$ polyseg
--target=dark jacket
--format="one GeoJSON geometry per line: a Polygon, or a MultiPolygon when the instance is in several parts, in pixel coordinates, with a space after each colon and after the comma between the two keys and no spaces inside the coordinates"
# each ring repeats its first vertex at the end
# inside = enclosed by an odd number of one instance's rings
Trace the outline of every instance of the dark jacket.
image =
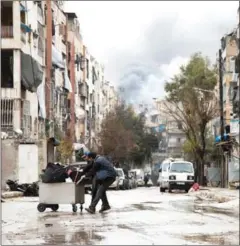
{"type": "Polygon", "coordinates": [[[111,162],[104,157],[102,156],[98,156],[94,161],[93,167],[86,175],[86,177],[88,177],[96,175],[96,179],[99,180],[103,180],[107,178],[116,178],[117,174],[114,168],[114,167],[111,162]]]}
{"type": "Polygon", "coordinates": [[[87,164],[83,169],[81,175],[84,175],[90,171],[93,167],[93,165],[94,161],[88,161],[87,164]]]}

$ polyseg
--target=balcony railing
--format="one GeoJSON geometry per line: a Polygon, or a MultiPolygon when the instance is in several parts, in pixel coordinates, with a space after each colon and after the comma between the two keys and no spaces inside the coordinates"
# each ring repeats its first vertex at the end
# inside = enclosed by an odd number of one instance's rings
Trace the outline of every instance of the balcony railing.
{"type": "Polygon", "coordinates": [[[1,88],[1,98],[4,99],[16,99],[18,97],[17,93],[17,89],[15,88],[1,88]]]}
{"type": "Polygon", "coordinates": [[[13,26],[2,26],[1,29],[1,38],[13,38],[13,26]]]}

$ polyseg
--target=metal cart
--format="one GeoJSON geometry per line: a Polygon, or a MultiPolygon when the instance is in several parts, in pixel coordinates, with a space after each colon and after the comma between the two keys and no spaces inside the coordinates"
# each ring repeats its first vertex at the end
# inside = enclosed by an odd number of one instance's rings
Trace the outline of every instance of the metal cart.
{"type": "Polygon", "coordinates": [[[53,212],[59,209],[59,204],[71,204],[72,206],[72,210],[73,212],[77,212],[77,204],[80,204],[80,210],[82,213],[83,207],[84,202],[85,204],[85,189],[84,185],[77,185],[74,183],[41,183],[43,182],[39,183],[39,203],[37,207],[38,211],[40,212],[44,212],[47,208],[51,208],[53,212]]]}

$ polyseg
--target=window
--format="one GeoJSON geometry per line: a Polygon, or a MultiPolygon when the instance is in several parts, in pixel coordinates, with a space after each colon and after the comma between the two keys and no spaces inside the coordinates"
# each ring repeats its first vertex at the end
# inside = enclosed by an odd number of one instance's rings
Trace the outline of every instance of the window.
{"type": "Polygon", "coordinates": [[[44,30],[43,25],[40,24],[42,23],[38,22],[38,27],[37,25],[38,32],[40,37],[44,38],[44,30]]]}
{"type": "Polygon", "coordinates": [[[177,142],[180,143],[181,142],[181,138],[177,138],[177,142]]]}
{"type": "Polygon", "coordinates": [[[13,129],[13,111],[14,101],[11,99],[1,99],[1,125],[2,131],[8,131],[13,129]]]}
{"type": "Polygon", "coordinates": [[[166,163],[162,164],[162,171],[167,171],[169,166],[169,163],[166,163]]]}
{"type": "Polygon", "coordinates": [[[179,173],[184,172],[191,173],[195,170],[193,170],[193,166],[192,163],[184,162],[175,162],[177,163],[172,163],[170,169],[171,172],[177,172],[179,173]]]}
{"type": "Polygon", "coordinates": [[[86,73],[86,77],[89,78],[89,61],[90,60],[86,59],[86,71],[87,69],[86,73]]]}
{"type": "Polygon", "coordinates": [[[13,50],[2,50],[1,53],[1,61],[2,59],[1,66],[1,71],[5,71],[1,73],[1,88],[12,88],[14,87],[13,78],[13,72],[12,74],[13,68],[13,50]]]}
{"type": "Polygon", "coordinates": [[[227,91],[226,82],[223,87],[223,102],[226,102],[227,91]]]}
{"type": "Polygon", "coordinates": [[[43,57],[44,53],[44,45],[41,37],[39,37],[38,40],[38,55],[41,57],[43,57]]]}

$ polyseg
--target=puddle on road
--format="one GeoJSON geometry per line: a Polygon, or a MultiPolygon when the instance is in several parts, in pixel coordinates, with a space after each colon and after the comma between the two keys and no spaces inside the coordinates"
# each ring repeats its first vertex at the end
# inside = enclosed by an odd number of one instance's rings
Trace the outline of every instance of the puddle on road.
{"type": "Polygon", "coordinates": [[[201,234],[187,235],[183,236],[184,239],[191,242],[201,242],[208,243],[212,245],[236,245],[236,242],[234,242],[229,238],[227,238],[227,236],[231,236],[231,234],[234,235],[234,233],[228,232],[230,233],[222,234],[216,234],[212,235],[206,234],[201,234]]]}
{"type": "Polygon", "coordinates": [[[159,202],[155,201],[145,201],[147,202],[143,202],[143,204],[159,204],[163,202],[157,201],[159,202]]]}
{"type": "Polygon", "coordinates": [[[151,206],[146,206],[143,204],[132,204],[132,206],[136,209],[143,211],[144,210],[149,210],[147,211],[151,210],[149,211],[154,211],[158,208],[151,206]]]}
{"type": "Polygon", "coordinates": [[[228,210],[216,208],[204,206],[201,206],[201,202],[197,200],[193,202],[185,201],[187,202],[181,202],[181,203],[174,201],[170,201],[169,204],[174,208],[179,211],[189,212],[201,214],[220,214],[235,218],[237,216],[230,210],[228,210]]]}
{"type": "Polygon", "coordinates": [[[24,241],[27,245],[29,240],[31,240],[34,238],[41,241],[36,244],[41,245],[91,245],[96,244],[105,238],[99,235],[94,231],[89,228],[89,230],[86,230],[83,228],[78,231],[73,232],[69,232],[69,230],[62,228],[61,228],[55,224],[54,224],[42,231],[37,228],[32,230],[27,230],[21,233],[18,233],[14,235],[7,235],[8,239],[11,240],[11,239],[24,241]]]}
{"type": "Polygon", "coordinates": [[[103,237],[91,231],[79,231],[72,233],[66,232],[66,234],[55,234],[45,235],[43,236],[44,240],[45,241],[43,245],[85,245],[89,245],[99,242],[103,239],[103,237]]]}

